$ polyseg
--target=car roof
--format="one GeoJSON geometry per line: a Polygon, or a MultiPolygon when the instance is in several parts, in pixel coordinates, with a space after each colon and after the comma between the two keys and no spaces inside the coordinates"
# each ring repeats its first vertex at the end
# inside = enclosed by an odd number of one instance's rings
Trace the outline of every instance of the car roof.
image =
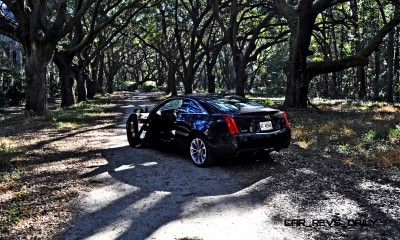
{"type": "Polygon", "coordinates": [[[188,94],[190,95],[182,95],[172,96],[166,99],[175,99],[179,98],[184,99],[205,100],[209,100],[226,99],[246,100],[248,101],[250,100],[246,98],[241,96],[236,95],[232,95],[214,94],[198,94],[194,95],[188,94]]]}
{"type": "Polygon", "coordinates": [[[166,99],[186,99],[199,100],[203,100],[218,99],[218,98],[212,96],[208,96],[204,95],[205,96],[195,95],[182,95],[178,96],[172,96],[166,99]]]}

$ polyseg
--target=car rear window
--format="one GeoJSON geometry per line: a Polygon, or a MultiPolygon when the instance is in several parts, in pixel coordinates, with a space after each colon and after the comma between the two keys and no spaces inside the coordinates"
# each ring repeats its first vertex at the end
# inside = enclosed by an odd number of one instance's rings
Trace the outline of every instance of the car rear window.
{"type": "Polygon", "coordinates": [[[246,100],[246,99],[241,100],[235,99],[209,99],[205,100],[205,102],[212,107],[217,109],[222,112],[227,113],[237,112],[241,110],[248,109],[259,108],[263,108],[264,106],[258,103],[246,100]]]}

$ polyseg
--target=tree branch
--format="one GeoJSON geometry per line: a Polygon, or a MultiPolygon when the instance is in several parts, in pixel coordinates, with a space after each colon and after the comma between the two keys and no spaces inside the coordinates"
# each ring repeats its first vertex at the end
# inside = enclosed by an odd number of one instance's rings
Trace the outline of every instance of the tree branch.
{"type": "Polygon", "coordinates": [[[308,65],[306,70],[311,76],[315,76],[319,74],[341,71],[352,67],[359,66],[363,66],[368,64],[368,58],[379,46],[383,40],[385,36],[395,28],[400,22],[400,14],[396,14],[392,20],[383,26],[383,28],[378,31],[374,38],[370,40],[368,45],[352,56],[347,57],[342,59],[331,61],[312,62],[307,64],[308,65]]]}

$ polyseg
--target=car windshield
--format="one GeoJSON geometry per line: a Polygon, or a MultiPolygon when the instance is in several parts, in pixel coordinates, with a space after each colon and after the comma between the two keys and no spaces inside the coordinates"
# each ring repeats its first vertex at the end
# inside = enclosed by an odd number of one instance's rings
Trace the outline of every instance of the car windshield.
{"type": "Polygon", "coordinates": [[[206,102],[210,105],[225,113],[235,112],[246,109],[261,108],[266,107],[256,102],[249,101],[246,99],[207,99],[206,102]]]}

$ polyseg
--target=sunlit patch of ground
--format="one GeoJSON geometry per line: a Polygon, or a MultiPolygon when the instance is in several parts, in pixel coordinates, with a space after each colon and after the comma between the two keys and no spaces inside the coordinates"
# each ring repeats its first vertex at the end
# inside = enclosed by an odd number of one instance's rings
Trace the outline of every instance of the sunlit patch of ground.
{"type": "Polygon", "coordinates": [[[87,165],[91,165],[103,160],[99,148],[113,127],[115,118],[121,115],[118,102],[132,95],[129,93],[120,93],[113,96],[99,97],[92,101],[80,103],[68,109],[61,109],[51,105],[48,117],[24,118],[23,107],[12,107],[0,110],[0,239],[14,239],[30,237],[37,238],[51,238],[72,216],[71,207],[77,197],[79,192],[88,190],[88,182],[79,177],[81,170],[87,165]]]}

